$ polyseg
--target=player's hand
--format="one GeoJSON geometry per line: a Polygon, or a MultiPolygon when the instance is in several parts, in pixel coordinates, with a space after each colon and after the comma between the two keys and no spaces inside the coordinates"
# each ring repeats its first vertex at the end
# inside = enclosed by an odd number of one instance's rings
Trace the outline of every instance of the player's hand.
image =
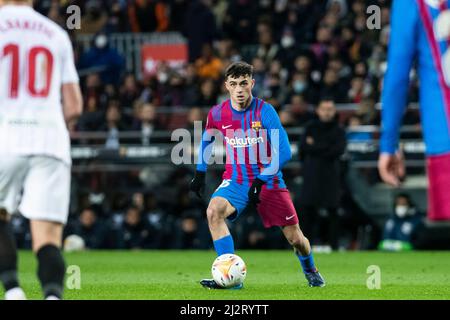
{"type": "Polygon", "coordinates": [[[200,171],[196,171],[194,178],[190,181],[189,189],[195,193],[200,198],[202,198],[206,183],[205,184],[206,176],[205,172],[200,171]]]}
{"type": "Polygon", "coordinates": [[[248,204],[256,206],[260,201],[259,197],[262,187],[265,182],[257,178],[253,181],[253,182],[248,192],[248,204]]]}
{"type": "Polygon", "coordinates": [[[403,156],[401,152],[397,152],[396,154],[381,153],[378,160],[378,168],[381,179],[386,183],[392,186],[396,187],[400,186],[401,182],[405,175],[405,167],[404,160],[403,156]]]}

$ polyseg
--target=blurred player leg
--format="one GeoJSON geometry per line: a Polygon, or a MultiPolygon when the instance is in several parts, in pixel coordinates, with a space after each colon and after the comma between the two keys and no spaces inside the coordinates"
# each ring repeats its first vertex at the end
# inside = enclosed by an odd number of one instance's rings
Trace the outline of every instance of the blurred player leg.
{"type": "Polygon", "coordinates": [[[9,222],[9,214],[16,211],[23,181],[27,168],[26,162],[24,157],[5,157],[0,158],[0,279],[5,289],[5,300],[21,300],[26,299],[24,292],[20,287],[17,274],[17,253],[15,240],[9,222]]]}
{"type": "Polygon", "coordinates": [[[70,185],[70,166],[61,161],[51,157],[39,156],[35,156],[30,158],[30,168],[24,183],[24,193],[20,208],[21,213],[30,220],[33,250],[36,255],[38,262],[38,275],[44,295],[45,299],[61,299],[63,292],[63,286],[65,271],[65,264],[60,248],[61,248],[63,227],[67,220],[69,203],[70,185]]]}
{"type": "Polygon", "coordinates": [[[6,210],[0,208],[0,279],[3,284],[5,291],[5,300],[22,300],[26,299],[24,292],[20,287],[17,275],[17,251],[14,237],[9,224],[6,210]]]}
{"type": "Polygon", "coordinates": [[[44,295],[45,299],[61,299],[63,292],[65,269],[65,263],[60,249],[62,240],[63,224],[54,222],[34,220],[30,222],[32,235],[33,249],[38,261],[38,269],[37,273],[44,295]]]}

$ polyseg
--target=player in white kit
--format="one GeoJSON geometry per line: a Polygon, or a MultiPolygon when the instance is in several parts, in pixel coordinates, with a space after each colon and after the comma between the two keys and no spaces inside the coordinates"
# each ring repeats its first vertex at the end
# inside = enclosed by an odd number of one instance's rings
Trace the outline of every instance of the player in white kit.
{"type": "Polygon", "coordinates": [[[15,242],[8,222],[11,214],[18,211],[30,220],[33,250],[38,260],[38,276],[45,299],[62,299],[65,265],[61,252],[63,226],[67,222],[70,188],[70,169],[71,165],[70,144],[67,123],[80,115],[82,111],[82,101],[77,72],[74,65],[72,48],[68,35],[60,26],[33,10],[30,1],[0,1],[0,280],[5,287],[5,299],[25,299],[25,294],[19,285],[17,273],[17,256],[15,242]]]}

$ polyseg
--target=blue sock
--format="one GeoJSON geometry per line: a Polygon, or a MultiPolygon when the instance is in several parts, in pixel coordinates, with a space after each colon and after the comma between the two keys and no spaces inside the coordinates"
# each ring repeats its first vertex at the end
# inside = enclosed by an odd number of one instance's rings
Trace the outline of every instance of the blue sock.
{"type": "Polygon", "coordinates": [[[213,242],[215,250],[216,251],[218,256],[222,255],[223,254],[234,254],[234,243],[233,239],[231,235],[230,235],[223,237],[214,241],[213,242]]]}
{"type": "Polygon", "coordinates": [[[301,256],[300,253],[296,253],[297,256],[300,262],[304,273],[309,273],[318,271],[317,270],[317,268],[315,266],[313,256],[311,251],[310,254],[306,256],[301,256]]]}

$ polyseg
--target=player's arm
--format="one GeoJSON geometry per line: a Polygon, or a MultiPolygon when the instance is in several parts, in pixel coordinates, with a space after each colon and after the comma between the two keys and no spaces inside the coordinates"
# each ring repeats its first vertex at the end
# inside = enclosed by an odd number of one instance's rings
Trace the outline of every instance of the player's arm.
{"type": "Polygon", "coordinates": [[[72,46],[69,38],[67,34],[64,34],[61,44],[61,66],[62,92],[63,112],[66,123],[76,120],[81,115],[83,107],[82,97],[79,83],[79,79],[74,62],[72,46]]]}
{"type": "Polygon", "coordinates": [[[291,158],[292,154],[288,137],[286,132],[282,125],[278,115],[274,108],[270,105],[265,105],[262,112],[262,127],[267,130],[267,133],[270,144],[271,152],[271,160],[269,165],[259,174],[257,178],[265,182],[266,182],[280,171],[291,158]]]}
{"type": "Polygon", "coordinates": [[[407,106],[408,91],[409,85],[409,75],[416,51],[418,15],[418,9],[416,3],[412,3],[408,0],[397,0],[393,2],[391,18],[391,31],[388,52],[387,71],[384,78],[383,89],[381,100],[382,104],[382,128],[380,144],[380,156],[378,164],[381,178],[386,182],[393,185],[398,185],[400,177],[404,175],[403,160],[396,153],[398,148],[399,130],[404,113],[407,106]]]}
{"type": "Polygon", "coordinates": [[[381,99],[382,105],[382,132],[380,144],[380,149],[381,153],[394,154],[398,148],[399,130],[404,113],[407,106],[408,91],[409,85],[409,75],[416,51],[416,33],[418,18],[417,5],[408,0],[397,0],[393,2],[391,18],[391,31],[388,51],[387,70],[384,79],[382,95],[381,99]]]}
{"type": "Polygon", "coordinates": [[[193,179],[190,184],[190,190],[196,193],[200,199],[203,191],[205,186],[206,173],[209,160],[212,154],[212,145],[211,145],[214,141],[214,136],[212,131],[214,130],[214,122],[211,109],[208,115],[205,129],[203,133],[198,152],[197,161],[196,171],[193,179]]]}
{"type": "Polygon", "coordinates": [[[64,118],[67,124],[68,123],[75,120],[81,115],[83,107],[82,96],[79,84],[77,83],[66,83],[62,85],[63,108],[64,118]]]}

